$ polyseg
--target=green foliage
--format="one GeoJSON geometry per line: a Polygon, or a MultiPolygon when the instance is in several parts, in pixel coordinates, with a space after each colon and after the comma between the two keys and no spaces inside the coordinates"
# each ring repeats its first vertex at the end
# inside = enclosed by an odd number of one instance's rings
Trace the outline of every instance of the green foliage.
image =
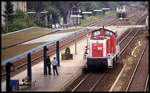
{"type": "MultiPolygon", "coordinates": [[[[81,26],[87,23],[91,23],[100,19],[104,17],[104,15],[100,14],[98,14],[94,16],[90,16],[86,15],[85,14],[84,19],[81,19],[81,26]]],[[[115,14],[115,12],[113,11],[109,11],[105,13],[105,16],[109,16],[113,14],[115,14]]]]}
{"type": "Polygon", "coordinates": [[[14,20],[12,24],[9,24],[9,26],[8,30],[11,31],[15,31],[29,27],[27,26],[28,25],[24,23],[25,20],[23,18],[17,19],[18,18],[14,19],[14,20]]]}
{"type": "Polygon", "coordinates": [[[5,30],[5,25],[1,25],[1,34],[5,34],[6,33],[5,30]]]}
{"type": "MultiPolygon", "coordinates": [[[[33,26],[37,26],[35,23],[35,19],[31,17],[26,18],[25,13],[24,12],[20,10],[16,10],[16,14],[14,16],[13,22],[10,22],[9,20],[8,25],[8,31],[11,32],[23,29],[33,26]]],[[[3,25],[2,24],[2,29],[1,34],[7,33],[6,32],[4,28],[7,26],[3,25]]]]}
{"type": "Polygon", "coordinates": [[[15,31],[27,28],[32,26],[36,26],[36,25],[35,22],[34,24],[32,20],[28,20],[27,24],[24,22],[27,21],[23,18],[18,18],[20,19],[15,18],[12,24],[9,24],[9,29],[8,27],[9,32],[15,31]]]}
{"type": "Polygon", "coordinates": [[[30,27],[35,26],[33,27],[37,26],[35,23],[35,19],[28,17],[27,19],[27,23],[28,27],[30,27]]]}
{"type": "MultiPolygon", "coordinates": [[[[81,11],[91,11],[91,12],[96,9],[109,8],[112,10],[116,10],[116,7],[121,5],[123,4],[128,5],[134,2],[117,1],[119,2],[113,1],[84,1],[80,2],[74,1],[66,1],[68,2],[62,1],[58,1],[60,2],[54,1],[39,1],[41,2],[33,1],[27,1],[28,10],[26,11],[36,11],[34,12],[48,11],[48,16],[51,16],[52,14],[52,18],[49,17],[48,22],[49,24],[53,24],[61,22],[60,21],[60,17],[64,17],[64,21],[66,24],[67,20],[67,14],[69,10],[70,12],[73,3],[78,3],[80,5],[81,11]]],[[[36,24],[39,25],[39,26],[44,24],[39,18],[43,15],[39,15],[39,13],[37,13],[36,15],[37,21],[36,19],[36,24]]]]}
{"type": "Polygon", "coordinates": [[[9,29],[8,27],[9,31],[15,31],[29,27],[34,26],[36,26],[35,22],[34,24],[34,19],[30,18],[29,16],[27,19],[24,12],[20,10],[16,10],[16,16],[15,14],[14,20],[12,24],[9,24],[9,29]]]}
{"type": "Polygon", "coordinates": [[[16,11],[15,18],[24,18],[25,17],[25,13],[22,11],[18,9],[16,11]]]}
{"type": "Polygon", "coordinates": [[[116,1],[118,2],[114,1],[83,1],[85,2],[80,2],[82,12],[83,11],[93,11],[95,9],[109,8],[112,10],[115,10],[117,6],[124,5],[129,5],[133,3],[135,3],[130,1],[127,2],[123,1],[125,2],[121,1],[116,1]]]}
{"type": "Polygon", "coordinates": [[[59,23],[60,19],[60,12],[55,6],[52,6],[48,7],[48,15],[50,15],[51,13],[52,17],[50,21],[55,24],[58,23],[59,23]]]}
{"type": "MultiPolygon", "coordinates": [[[[12,22],[13,20],[13,15],[12,14],[14,13],[13,8],[13,3],[12,5],[11,1],[7,0],[6,2],[4,14],[5,14],[4,17],[6,19],[8,19],[8,21],[12,22]]],[[[7,20],[4,21],[6,22],[7,20]]]]}
{"type": "Polygon", "coordinates": [[[6,24],[5,29],[7,34],[8,32],[8,27],[9,23],[12,23],[13,21],[13,12],[14,14],[13,8],[13,4],[11,3],[12,2],[7,0],[6,3],[3,17],[6,19],[4,20],[6,24]]]}
{"type": "MultiPolygon", "coordinates": [[[[119,2],[113,1],[84,1],[80,2],[74,1],[66,1],[68,2],[62,1],[58,2],[54,1],[27,1],[27,11],[38,12],[35,14],[28,14],[28,16],[26,19],[25,13],[22,11],[18,10],[16,11],[16,15],[14,16],[14,20],[12,17],[12,13],[14,12],[12,8],[13,8],[13,6],[10,1],[8,1],[5,7],[6,7],[6,11],[3,12],[10,16],[7,17],[9,17],[8,19],[12,21],[8,22],[9,27],[9,31],[14,31],[22,29],[27,27],[34,26],[45,26],[45,22],[44,15],[46,14],[41,14],[40,12],[44,11],[48,11],[48,23],[51,24],[59,23],[60,21],[60,17],[64,17],[65,23],[67,18],[67,12],[72,9],[71,8],[73,3],[78,3],[80,5],[81,11],[91,11],[91,12],[96,9],[109,8],[113,11],[115,10],[117,6],[124,5],[122,4],[129,5],[133,4],[136,2],[127,1],[129,2],[121,1],[117,1],[119,2]],[[15,21],[13,23],[12,19],[15,21]],[[51,16],[52,18],[49,17],[51,16]]],[[[104,16],[100,14],[102,13],[98,13],[91,16],[91,17],[87,15],[81,20],[82,24],[89,22],[95,21],[96,20],[104,16]]],[[[106,15],[111,15],[112,13],[112,12],[106,12],[106,15]]],[[[138,1],[139,5],[144,5],[144,2],[139,2],[138,1]]],[[[2,29],[2,34],[5,30],[3,29],[7,26],[3,26],[2,29]]],[[[5,15],[4,17],[6,17],[5,15]]]]}

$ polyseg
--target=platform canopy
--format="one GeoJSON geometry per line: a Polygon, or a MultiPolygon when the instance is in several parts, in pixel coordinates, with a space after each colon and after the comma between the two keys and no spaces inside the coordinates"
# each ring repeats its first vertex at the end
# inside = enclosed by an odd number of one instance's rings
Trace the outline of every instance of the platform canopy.
{"type": "Polygon", "coordinates": [[[1,65],[4,65],[15,60],[16,60],[16,59],[29,54],[30,53],[31,53],[39,49],[44,47],[45,46],[52,44],[63,39],[71,36],[80,32],[82,32],[88,29],[87,27],[85,27],[81,28],[81,29],[76,31],[64,36],[57,39],[44,44],[34,48],[25,52],[14,57],[8,59],[2,62],[1,61],[1,65]]]}

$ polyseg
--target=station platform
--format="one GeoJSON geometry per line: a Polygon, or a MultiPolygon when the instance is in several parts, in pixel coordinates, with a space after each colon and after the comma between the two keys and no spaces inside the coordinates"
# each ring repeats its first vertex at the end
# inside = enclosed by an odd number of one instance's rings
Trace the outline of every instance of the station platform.
{"type": "MultiPolygon", "coordinates": [[[[69,46],[73,55],[73,60],[61,60],[61,57],[60,60],[60,66],[58,67],[58,71],[59,75],[57,76],[56,74],[54,77],[53,72],[52,66],[51,69],[51,75],[44,75],[44,63],[43,61],[33,66],[32,67],[32,80],[33,82],[36,81],[34,85],[30,88],[26,88],[24,89],[23,87],[16,91],[63,91],[64,88],[75,79],[82,73],[82,69],[84,65],[84,58],[83,60],[84,49],[87,44],[87,38],[85,38],[77,42],[77,54],[75,54],[75,44],[69,46]]],[[[13,77],[11,77],[11,80],[19,80],[20,85],[22,83],[22,79],[27,76],[27,70],[26,70],[22,72],[13,77]]],[[[2,82],[2,90],[3,92],[6,91],[6,81],[2,82]]],[[[61,50],[63,51],[60,51],[60,56],[63,52],[64,53],[65,50],[61,50]]],[[[52,60],[55,55],[54,55],[49,58],[52,60]]]]}
{"type": "MultiPolygon", "coordinates": [[[[67,86],[68,85],[75,80],[81,73],[82,75],[82,69],[85,65],[85,62],[83,58],[85,46],[87,45],[87,39],[85,35],[85,38],[77,42],[77,54],[75,54],[75,44],[73,44],[70,46],[71,52],[73,55],[73,60],[61,60],[61,56],[60,59],[60,66],[58,67],[58,71],[59,75],[57,76],[56,74],[54,77],[53,73],[53,69],[51,69],[51,71],[52,75],[44,75],[44,63],[43,61],[33,66],[32,67],[32,80],[33,82],[36,81],[34,85],[30,88],[28,88],[24,89],[22,88],[19,90],[16,91],[63,91],[67,86]]],[[[18,74],[13,77],[11,77],[11,80],[19,80],[20,85],[22,83],[22,79],[27,76],[27,70],[24,71],[18,74]]],[[[6,81],[5,81],[1,83],[2,87],[2,92],[5,92],[6,90],[6,81]]],[[[123,32],[127,30],[128,29],[120,29],[120,28],[115,31],[118,31],[118,36],[120,36],[123,32]]],[[[65,50],[61,50],[63,51],[60,51],[60,56],[63,52],[64,53],[65,50]]],[[[49,58],[52,60],[55,55],[54,55],[49,58]]]]}

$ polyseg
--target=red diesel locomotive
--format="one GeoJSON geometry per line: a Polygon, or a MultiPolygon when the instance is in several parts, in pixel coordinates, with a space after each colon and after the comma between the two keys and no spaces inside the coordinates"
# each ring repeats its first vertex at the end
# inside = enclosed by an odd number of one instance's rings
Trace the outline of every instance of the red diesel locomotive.
{"type": "Polygon", "coordinates": [[[117,34],[114,32],[107,29],[101,28],[99,29],[91,32],[91,34],[89,46],[87,50],[87,54],[88,53],[86,57],[86,64],[88,67],[99,66],[103,66],[107,68],[112,68],[113,66],[113,64],[116,60],[119,54],[120,49],[119,45],[118,45],[116,40],[117,34]]]}

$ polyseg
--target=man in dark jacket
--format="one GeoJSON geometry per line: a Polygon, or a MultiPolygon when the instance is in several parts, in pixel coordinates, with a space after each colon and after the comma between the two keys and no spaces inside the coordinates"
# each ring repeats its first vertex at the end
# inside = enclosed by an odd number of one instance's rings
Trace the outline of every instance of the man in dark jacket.
{"type": "Polygon", "coordinates": [[[51,63],[49,55],[47,58],[47,62],[48,72],[50,76],[51,74],[51,63]]]}

